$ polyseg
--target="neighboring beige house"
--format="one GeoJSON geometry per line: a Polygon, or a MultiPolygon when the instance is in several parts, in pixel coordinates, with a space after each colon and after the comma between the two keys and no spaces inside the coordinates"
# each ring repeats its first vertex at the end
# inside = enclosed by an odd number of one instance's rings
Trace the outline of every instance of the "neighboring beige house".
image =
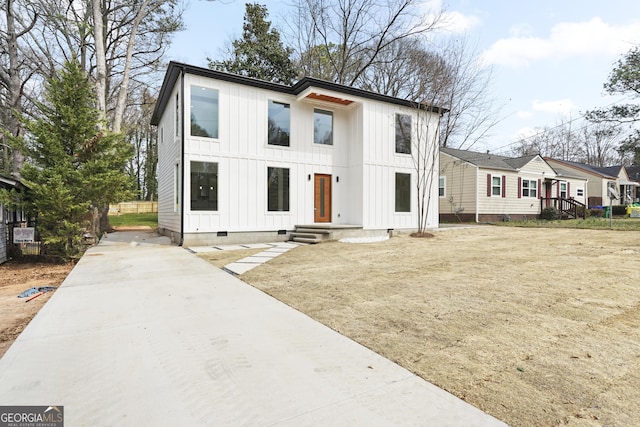
{"type": "Polygon", "coordinates": [[[625,166],[597,167],[581,163],[547,158],[544,159],[558,172],[580,176],[588,180],[588,206],[591,207],[609,205],[608,188],[610,186],[614,187],[618,192],[620,198],[612,200],[612,205],[625,205],[631,203],[637,195],[636,189],[640,184],[630,179],[625,166]]]}
{"type": "Polygon", "coordinates": [[[632,200],[637,203],[640,202],[640,165],[633,165],[626,168],[629,178],[629,180],[634,182],[638,184],[635,188],[635,194],[632,200]]]}
{"type": "Polygon", "coordinates": [[[587,197],[587,180],[574,174],[558,174],[539,154],[514,158],[487,153],[447,148],[440,148],[439,210],[441,222],[461,221],[466,222],[489,222],[511,220],[522,220],[538,218],[543,207],[554,206],[561,210],[565,217],[583,216],[587,197]]]}

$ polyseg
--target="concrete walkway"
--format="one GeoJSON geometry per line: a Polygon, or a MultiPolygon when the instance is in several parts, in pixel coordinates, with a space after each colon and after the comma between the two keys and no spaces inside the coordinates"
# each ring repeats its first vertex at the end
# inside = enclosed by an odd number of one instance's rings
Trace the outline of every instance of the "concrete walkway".
{"type": "Polygon", "coordinates": [[[205,426],[503,426],[504,424],[363,347],[202,260],[190,252],[153,235],[133,232],[111,234],[85,256],[0,361],[0,405],[63,405],[67,426],[205,426]]]}

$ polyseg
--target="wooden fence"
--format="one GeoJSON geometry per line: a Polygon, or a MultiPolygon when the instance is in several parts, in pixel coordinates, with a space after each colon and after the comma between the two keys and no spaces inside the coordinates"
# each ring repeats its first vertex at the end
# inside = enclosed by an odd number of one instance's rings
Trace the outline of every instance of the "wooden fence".
{"type": "Polygon", "coordinates": [[[143,201],[133,201],[131,202],[123,202],[116,204],[110,205],[109,210],[109,215],[115,215],[135,213],[158,213],[158,206],[157,202],[143,201]]]}

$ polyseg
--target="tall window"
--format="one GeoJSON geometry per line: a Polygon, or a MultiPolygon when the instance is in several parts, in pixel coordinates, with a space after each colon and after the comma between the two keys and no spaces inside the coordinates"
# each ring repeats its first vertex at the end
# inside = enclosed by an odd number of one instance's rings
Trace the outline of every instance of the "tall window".
{"type": "Polygon", "coordinates": [[[176,93],[175,104],[175,124],[174,122],[175,128],[175,136],[179,136],[180,113],[179,93],[176,93]]]}
{"type": "Polygon", "coordinates": [[[446,194],[445,189],[446,181],[446,177],[444,176],[440,176],[439,179],[439,197],[445,197],[446,194]]]}
{"type": "Polygon", "coordinates": [[[281,103],[270,100],[268,102],[268,145],[289,146],[290,144],[290,105],[285,103],[281,103]]]}
{"type": "Polygon", "coordinates": [[[180,182],[179,165],[177,162],[174,167],[174,212],[177,212],[179,208],[180,198],[180,182]]]}
{"type": "Polygon", "coordinates": [[[289,211],[289,169],[285,168],[280,168],[268,167],[268,211],[289,211]]]}
{"type": "Polygon", "coordinates": [[[192,85],[191,88],[191,102],[190,109],[191,131],[191,136],[197,136],[213,138],[218,138],[219,113],[218,90],[192,85]]]}
{"type": "Polygon", "coordinates": [[[538,197],[537,180],[529,180],[523,179],[522,182],[522,197],[529,197],[536,198],[538,197]]]}
{"type": "Polygon", "coordinates": [[[411,174],[397,173],[395,175],[395,212],[410,212],[411,186],[411,174]]]}
{"type": "Polygon", "coordinates": [[[218,211],[218,188],[217,184],[218,176],[218,163],[199,162],[191,161],[191,211],[218,211]]]}
{"type": "Polygon", "coordinates": [[[492,196],[501,196],[502,194],[502,178],[499,176],[492,176],[492,180],[491,191],[492,196]]]}
{"type": "Polygon", "coordinates": [[[329,145],[333,145],[333,113],[329,111],[314,109],[314,143],[318,144],[329,145]]]}
{"type": "Polygon", "coordinates": [[[395,114],[395,149],[396,153],[411,154],[411,116],[403,114],[395,114]]]}

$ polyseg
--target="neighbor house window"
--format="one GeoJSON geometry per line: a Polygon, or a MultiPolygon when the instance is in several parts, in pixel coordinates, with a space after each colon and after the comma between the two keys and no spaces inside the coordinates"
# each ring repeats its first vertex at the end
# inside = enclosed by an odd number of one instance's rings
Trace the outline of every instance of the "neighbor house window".
{"type": "Polygon", "coordinates": [[[291,105],[270,100],[268,102],[268,145],[289,146],[290,144],[290,106],[291,105]]]}
{"type": "Polygon", "coordinates": [[[191,161],[191,211],[218,211],[218,188],[217,184],[218,176],[218,163],[199,162],[191,161]]]}
{"type": "Polygon", "coordinates": [[[491,195],[494,196],[501,196],[502,194],[502,178],[499,176],[492,176],[491,183],[491,195]]]}
{"type": "Polygon", "coordinates": [[[317,144],[329,145],[333,145],[333,113],[329,111],[314,109],[314,143],[317,144]]]}
{"type": "Polygon", "coordinates": [[[289,211],[289,169],[283,168],[268,167],[268,211],[289,211]]]}
{"type": "Polygon", "coordinates": [[[395,212],[410,212],[411,186],[411,174],[397,173],[395,175],[395,212]]]}
{"type": "Polygon", "coordinates": [[[218,138],[219,112],[219,97],[218,90],[197,86],[191,86],[191,102],[190,109],[191,131],[191,136],[197,136],[213,138],[218,138]]]}
{"type": "Polygon", "coordinates": [[[396,153],[411,154],[411,116],[402,114],[395,114],[395,149],[396,153]]]}
{"type": "Polygon", "coordinates": [[[522,182],[522,197],[528,197],[537,198],[538,194],[537,183],[538,185],[537,180],[529,180],[523,179],[522,182]]]}
{"type": "Polygon", "coordinates": [[[439,176],[439,197],[445,197],[446,193],[445,192],[446,178],[445,176],[441,176],[440,178],[439,176]]]}
{"type": "Polygon", "coordinates": [[[565,182],[561,182],[560,185],[560,192],[559,197],[564,199],[568,198],[567,189],[567,183],[565,182]]]}
{"type": "Polygon", "coordinates": [[[576,191],[576,196],[579,197],[584,197],[584,189],[582,188],[577,188],[576,191]]]}

